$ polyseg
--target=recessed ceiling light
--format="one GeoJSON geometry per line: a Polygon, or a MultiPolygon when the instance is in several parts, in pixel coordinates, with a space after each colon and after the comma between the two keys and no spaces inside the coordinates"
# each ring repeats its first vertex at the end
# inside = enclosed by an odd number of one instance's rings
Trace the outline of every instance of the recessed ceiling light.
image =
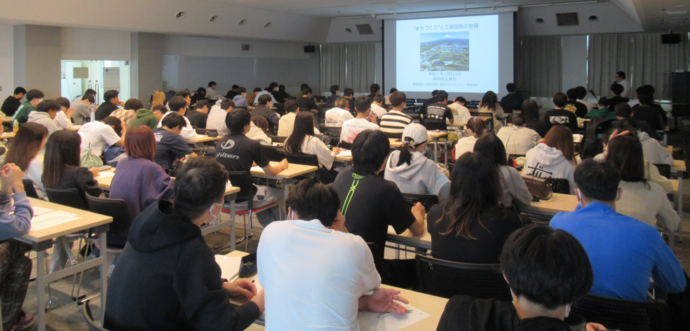
{"type": "Polygon", "coordinates": [[[213,16],[208,20],[211,22],[213,22],[217,20],[219,18],[217,17],[219,16],[215,15],[213,16]]]}
{"type": "Polygon", "coordinates": [[[185,17],[186,16],[186,12],[185,11],[181,11],[177,13],[175,17],[178,19],[181,19],[185,17]]]}
{"type": "Polygon", "coordinates": [[[665,10],[666,14],[671,15],[683,15],[688,13],[688,10],[665,10]]]}
{"type": "Polygon", "coordinates": [[[537,23],[542,24],[544,23],[544,19],[540,18],[538,18],[534,21],[537,23]]]}
{"type": "Polygon", "coordinates": [[[352,33],[352,30],[350,28],[346,28],[345,31],[349,33],[352,33]]]}
{"type": "Polygon", "coordinates": [[[264,27],[265,28],[267,28],[271,26],[273,24],[271,22],[267,22],[264,27]]]}
{"type": "Polygon", "coordinates": [[[241,25],[245,24],[247,20],[246,19],[242,19],[241,21],[240,19],[239,25],[241,25]]]}
{"type": "Polygon", "coordinates": [[[588,18],[590,22],[591,21],[596,21],[598,20],[598,16],[594,15],[593,15],[588,18]]]}

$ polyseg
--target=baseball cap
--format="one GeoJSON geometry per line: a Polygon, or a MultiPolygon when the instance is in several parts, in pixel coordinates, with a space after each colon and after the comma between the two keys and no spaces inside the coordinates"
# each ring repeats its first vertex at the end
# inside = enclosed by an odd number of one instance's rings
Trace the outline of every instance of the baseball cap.
{"type": "Polygon", "coordinates": [[[402,136],[402,140],[405,141],[408,136],[412,139],[411,145],[418,145],[428,141],[428,137],[427,130],[423,125],[416,123],[412,123],[407,126],[403,131],[402,136]]]}

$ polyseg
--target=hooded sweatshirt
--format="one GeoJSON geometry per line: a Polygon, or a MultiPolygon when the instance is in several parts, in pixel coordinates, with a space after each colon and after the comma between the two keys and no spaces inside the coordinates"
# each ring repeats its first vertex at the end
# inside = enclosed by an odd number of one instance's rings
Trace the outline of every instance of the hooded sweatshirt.
{"type": "Polygon", "coordinates": [[[425,157],[421,152],[413,152],[409,166],[407,163],[397,166],[400,156],[400,151],[394,151],[391,155],[386,165],[386,169],[384,179],[395,182],[402,193],[415,194],[430,194],[437,195],[440,201],[444,200],[448,196],[450,181],[440,170],[434,162],[425,157]]]}
{"type": "Polygon", "coordinates": [[[51,118],[49,113],[45,112],[33,111],[29,114],[27,123],[30,122],[35,122],[44,126],[48,129],[48,137],[54,132],[62,129],[55,120],[51,118]]]}
{"type": "Polygon", "coordinates": [[[574,194],[574,189],[576,186],[574,179],[574,172],[577,165],[566,159],[563,154],[559,149],[540,143],[534,148],[527,152],[525,166],[527,175],[542,178],[553,178],[568,179],[570,188],[570,194],[574,194]]]}
{"type": "Polygon", "coordinates": [[[195,225],[187,218],[174,210],[172,203],[160,199],[141,213],[132,223],[125,248],[109,281],[109,290],[105,314],[105,328],[109,330],[245,330],[260,314],[258,306],[250,301],[237,308],[231,306],[227,292],[222,288],[221,271],[215,260],[214,255],[205,242],[199,227],[195,225]]]}
{"type": "Polygon", "coordinates": [[[672,165],[674,164],[674,160],[672,155],[665,151],[664,147],[656,140],[652,138],[645,132],[638,132],[638,137],[642,145],[644,157],[652,164],[665,164],[672,165]]]}
{"type": "Polygon", "coordinates": [[[23,105],[14,115],[13,121],[14,120],[15,120],[21,125],[27,122],[28,121],[28,117],[31,112],[37,110],[34,106],[30,104],[28,100],[21,105],[23,105]]]}
{"type": "Polygon", "coordinates": [[[155,130],[157,128],[159,121],[157,117],[148,109],[139,109],[136,113],[135,117],[130,123],[129,128],[140,125],[146,125],[155,130]]]}

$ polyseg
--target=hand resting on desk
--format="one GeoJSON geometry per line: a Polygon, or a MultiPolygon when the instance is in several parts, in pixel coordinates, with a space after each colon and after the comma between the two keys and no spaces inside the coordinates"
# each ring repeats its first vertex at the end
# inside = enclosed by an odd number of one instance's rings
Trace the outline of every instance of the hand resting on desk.
{"type": "Polygon", "coordinates": [[[407,313],[407,309],[397,301],[409,304],[408,300],[400,296],[401,291],[387,288],[377,288],[372,295],[364,295],[359,298],[359,309],[373,312],[382,313],[403,314],[407,313]]]}
{"type": "Polygon", "coordinates": [[[223,287],[228,293],[231,297],[235,297],[246,300],[250,300],[254,302],[259,308],[262,313],[265,309],[265,305],[264,292],[263,290],[257,294],[257,290],[255,284],[248,279],[239,279],[234,282],[227,282],[223,283],[223,287]]]}

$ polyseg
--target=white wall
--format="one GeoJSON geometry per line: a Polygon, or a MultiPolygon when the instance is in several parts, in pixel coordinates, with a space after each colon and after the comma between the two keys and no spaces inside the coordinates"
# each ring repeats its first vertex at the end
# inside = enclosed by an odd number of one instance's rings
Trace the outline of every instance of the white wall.
{"type": "Polygon", "coordinates": [[[587,86],[587,60],[588,56],[587,41],[587,36],[565,36],[561,38],[562,50],[562,82],[561,91],[565,93],[568,89],[580,86],[587,86]]]}
{"type": "Polygon", "coordinates": [[[104,30],[62,27],[61,30],[61,59],[66,60],[98,60],[127,61],[131,59],[131,48],[130,33],[125,31],[104,30]]]}
{"type": "Polygon", "coordinates": [[[0,25],[0,45],[3,45],[0,48],[0,88],[1,86],[0,96],[3,100],[8,95],[12,94],[15,87],[14,84],[14,34],[12,25],[0,25]]]}
{"type": "Polygon", "coordinates": [[[191,56],[224,57],[253,58],[278,58],[307,59],[311,56],[304,52],[305,43],[270,42],[251,40],[239,40],[223,38],[200,37],[196,37],[173,35],[166,35],[164,38],[164,55],[191,56]],[[241,44],[250,44],[250,51],[244,51],[241,50],[241,44]]]}
{"type": "Polygon", "coordinates": [[[331,20],[326,43],[364,42],[381,42],[383,39],[382,28],[382,20],[378,20],[374,18],[357,18],[353,19],[335,19],[331,20]],[[356,27],[357,24],[370,24],[374,34],[372,35],[360,35],[356,27]],[[348,27],[352,31],[350,32],[345,31],[348,27]]]}

